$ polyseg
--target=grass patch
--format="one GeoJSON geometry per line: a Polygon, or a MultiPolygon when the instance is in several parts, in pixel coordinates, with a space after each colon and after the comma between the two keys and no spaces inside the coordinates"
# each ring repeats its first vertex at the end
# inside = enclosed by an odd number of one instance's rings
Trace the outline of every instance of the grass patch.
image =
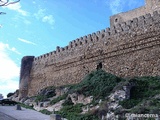
{"type": "Polygon", "coordinates": [[[56,111],[55,113],[61,115],[63,117],[68,119],[69,120],[99,120],[98,117],[92,114],[80,114],[82,111],[82,107],[85,105],[81,104],[78,104],[74,105],[67,105],[63,107],[60,111],[56,111]]]}
{"type": "Polygon", "coordinates": [[[33,108],[33,106],[26,105],[22,103],[17,103],[22,107],[28,109],[36,110],[33,108]]]}

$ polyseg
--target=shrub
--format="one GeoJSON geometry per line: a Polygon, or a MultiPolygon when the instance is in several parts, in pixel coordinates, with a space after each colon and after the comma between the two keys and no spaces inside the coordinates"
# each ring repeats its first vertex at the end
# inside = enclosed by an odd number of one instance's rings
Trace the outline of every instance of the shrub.
{"type": "Polygon", "coordinates": [[[121,106],[127,109],[133,108],[135,106],[140,102],[140,100],[130,99],[128,100],[124,100],[119,102],[120,105],[123,105],[121,106]]]}
{"type": "Polygon", "coordinates": [[[7,98],[15,94],[13,93],[8,93],[7,96],[7,98]]]}
{"type": "Polygon", "coordinates": [[[99,120],[97,116],[92,114],[79,114],[82,112],[82,108],[83,104],[78,104],[74,105],[71,105],[65,106],[60,110],[62,111],[56,111],[55,113],[59,114],[65,118],[67,118],[69,120],[99,120]]]}
{"type": "Polygon", "coordinates": [[[81,114],[83,115],[71,116],[73,117],[69,120],[102,120],[100,119],[96,116],[92,114],[81,114]]]}
{"type": "Polygon", "coordinates": [[[42,95],[38,95],[37,97],[36,95],[35,102],[41,102],[48,101],[48,100],[47,96],[42,95]]]}
{"type": "Polygon", "coordinates": [[[124,80],[114,75],[107,73],[103,70],[99,69],[101,70],[94,71],[87,75],[82,81],[83,82],[81,82],[73,87],[71,89],[72,92],[77,92],[81,94],[84,94],[86,96],[91,96],[91,95],[95,97],[97,99],[102,99],[110,94],[113,89],[119,82],[123,81],[124,80]]]}
{"type": "Polygon", "coordinates": [[[63,106],[72,105],[74,104],[69,96],[68,99],[67,98],[63,104],[62,103],[63,106]]]}

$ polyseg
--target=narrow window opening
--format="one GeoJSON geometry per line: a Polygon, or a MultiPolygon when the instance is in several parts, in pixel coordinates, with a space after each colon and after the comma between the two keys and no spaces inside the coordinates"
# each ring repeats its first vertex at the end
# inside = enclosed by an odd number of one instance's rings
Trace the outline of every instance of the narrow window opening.
{"type": "Polygon", "coordinates": [[[100,62],[97,66],[96,70],[97,68],[97,70],[102,69],[102,62],[100,62]]]}
{"type": "Polygon", "coordinates": [[[118,19],[116,17],[115,22],[118,22],[118,19]]]}

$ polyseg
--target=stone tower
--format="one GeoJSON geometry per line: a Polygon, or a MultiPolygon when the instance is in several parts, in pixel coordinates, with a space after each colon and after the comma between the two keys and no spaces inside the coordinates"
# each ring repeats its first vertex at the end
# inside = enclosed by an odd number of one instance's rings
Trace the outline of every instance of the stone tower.
{"type": "Polygon", "coordinates": [[[146,9],[147,9],[151,11],[154,11],[159,10],[160,4],[160,0],[145,0],[146,5],[145,3],[146,9]]]}
{"type": "Polygon", "coordinates": [[[21,65],[20,77],[19,90],[20,88],[19,92],[20,90],[19,97],[20,99],[26,97],[28,93],[28,87],[30,80],[30,71],[32,67],[32,63],[34,59],[34,56],[26,56],[22,58],[21,65]]]}
{"type": "Polygon", "coordinates": [[[160,9],[160,0],[145,0],[145,6],[140,7],[130,11],[124,12],[114,15],[110,17],[110,25],[111,27],[123,22],[125,22],[134,18],[136,18],[140,16],[142,16],[146,14],[151,13],[152,15],[153,11],[159,11],[160,9]]]}

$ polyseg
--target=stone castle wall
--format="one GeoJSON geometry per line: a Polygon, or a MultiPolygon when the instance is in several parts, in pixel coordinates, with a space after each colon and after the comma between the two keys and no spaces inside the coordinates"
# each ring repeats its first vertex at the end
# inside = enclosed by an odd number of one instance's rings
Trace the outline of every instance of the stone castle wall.
{"type": "MultiPolygon", "coordinates": [[[[57,47],[56,51],[51,52],[34,58],[30,71],[29,78],[29,82],[24,84],[28,84],[27,96],[32,96],[37,94],[39,90],[48,86],[57,86],[77,83],[81,81],[87,73],[97,69],[97,67],[101,67],[106,71],[115,75],[123,77],[144,76],[155,76],[160,75],[160,40],[160,15],[156,10],[155,12],[136,18],[117,24],[106,29],[77,39],[70,42],[68,46],[64,47],[57,47]]],[[[23,77],[20,81],[24,81],[23,77]]]]}
{"type": "Polygon", "coordinates": [[[31,71],[32,67],[33,59],[34,61],[34,56],[25,56],[21,61],[22,65],[21,63],[20,79],[19,87],[20,91],[19,96],[21,98],[26,97],[28,94],[29,86],[28,86],[31,81],[30,76],[31,71]]]}
{"type": "Polygon", "coordinates": [[[150,13],[151,13],[152,15],[153,11],[158,11],[160,7],[160,1],[158,0],[145,0],[145,6],[140,7],[136,9],[134,9],[130,11],[124,12],[114,15],[110,17],[110,26],[113,26],[119,23],[124,22],[125,22],[134,18],[150,13]]]}

